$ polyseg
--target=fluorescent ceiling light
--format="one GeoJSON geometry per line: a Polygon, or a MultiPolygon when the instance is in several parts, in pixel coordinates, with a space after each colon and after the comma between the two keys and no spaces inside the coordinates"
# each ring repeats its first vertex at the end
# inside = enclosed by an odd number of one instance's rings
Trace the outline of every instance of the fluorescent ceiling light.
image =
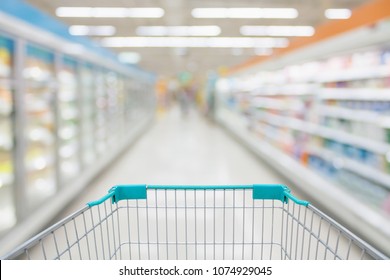
{"type": "Polygon", "coordinates": [[[56,9],[56,15],[59,17],[70,17],[105,18],[162,18],[165,12],[162,8],[153,7],[149,8],[133,8],[111,7],[60,7],[56,9]]]}
{"type": "Polygon", "coordinates": [[[298,11],[293,8],[194,8],[191,13],[193,17],[198,18],[298,18],[298,11]]]}
{"type": "Polygon", "coordinates": [[[287,38],[260,38],[226,37],[218,37],[214,38],[206,37],[112,37],[108,38],[101,39],[101,44],[106,47],[120,48],[129,47],[186,47],[209,48],[283,48],[288,46],[289,42],[287,38]]]}
{"type": "Polygon", "coordinates": [[[350,9],[327,9],[325,12],[325,14],[326,18],[331,19],[347,19],[351,17],[352,13],[350,9]]]}
{"type": "Polygon", "coordinates": [[[311,26],[243,26],[239,29],[241,34],[247,36],[299,36],[306,37],[314,35],[315,29],[311,26]]]}
{"type": "Polygon", "coordinates": [[[126,64],[135,64],[139,63],[141,59],[141,55],[139,53],[135,52],[122,52],[124,53],[120,53],[118,56],[119,61],[126,64]]]}
{"type": "Polygon", "coordinates": [[[116,30],[117,29],[113,26],[94,26],[78,25],[77,25],[70,26],[69,31],[70,35],[81,36],[111,36],[115,34],[116,30]]]}
{"type": "Polygon", "coordinates": [[[220,27],[214,25],[210,26],[139,26],[136,30],[136,34],[140,36],[218,36],[221,32],[220,27]]]}

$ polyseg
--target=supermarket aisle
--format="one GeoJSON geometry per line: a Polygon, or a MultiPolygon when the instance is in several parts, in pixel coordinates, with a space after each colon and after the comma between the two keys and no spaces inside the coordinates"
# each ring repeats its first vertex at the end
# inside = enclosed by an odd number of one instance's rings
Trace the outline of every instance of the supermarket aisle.
{"type": "MultiPolygon", "coordinates": [[[[261,162],[224,132],[220,127],[209,122],[193,110],[185,120],[181,118],[180,111],[175,108],[162,116],[157,118],[156,122],[149,131],[104,173],[99,176],[95,181],[61,216],[65,215],[78,209],[87,202],[103,196],[111,186],[119,184],[221,184],[288,183],[265,164],[261,162]]],[[[296,191],[292,188],[294,193],[298,195],[296,191]]]]}
{"type": "MultiPolygon", "coordinates": [[[[253,203],[251,196],[239,191],[223,193],[202,192],[197,195],[193,192],[187,195],[166,192],[164,197],[151,190],[148,203],[136,201],[119,204],[117,215],[109,215],[112,211],[110,202],[96,207],[70,222],[67,227],[67,232],[60,228],[55,233],[55,239],[47,238],[43,245],[45,255],[56,256],[63,251],[61,258],[90,258],[90,250],[92,256],[101,257],[108,253],[113,258],[169,259],[175,256],[181,259],[208,259],[255,258],[263,258],[263,248],[265,258],[282,258],[282,250],[276,244],[274,251],[266,240],[271,240],[277,244],[292,242],[293,238],[282,237],[283,225],[280,229],[277,225],[283,223],[286,229],[291,228],[291,233],[299,234],[291,219],[288,221],[280,204],[273,205],[270,201],[253,203]],[[87,225],[96,225],[90,233],[90,239],[83,239],[80,243],[76,242],[86,229],[87,225]],[[191,208],[198,198],[199,205],[210,205],[191,208]],[[111,252],[112,248],[118,248],[118,256],[111,252]],[[116,246],[116,237],[121,244],[120,249],[116,246]],[[68,251],[69,244],[78,244],[68,251]],[[239,206],[245,200],[246,209],[239,206]],[[264,218],[254,219],[255,214],[264,218]]],[[[155,121],[155,125],[132,147],[90,186],[59,218],[69,215],[82,207],[86,202],[95,200],[105,195],[110,187],[119,184],[219,184],[288,183],[275,173],[227,135],[220,127],[210,123],[193,111],[187,118],[182,119],[179,111],[175,109],[155,121]]],[[[339,235],[335,230],[321,222],[318,217],[313,215],[304,222],[311,221],[310,228],[332,244],[338,244],[339,235]],[[338,238],[325,238],[331,233],[338,238]]],[[[312,257],[319,252],[326,257],[327,249],[318,242],[309,243],[313,236],[303,233],[299,252],[305,252],[312,257]]],[[[343,238],[338,247],[358,258],[362,254],[355,248],[350,248],[343,238]]],[[[302,217],[306,211],[301,211],[290,205],[287,211],[302,217]]],[[[30,255],[41,256],[41,246],[36,246],[30,255]]],[[[328,254],[328,258],[333,258],[333,254],[328,254]]],[[[294,246],[296,256],[298,247],[294,246]]],[[[302,196],[293,190],[298,197],[302,196]]]]}

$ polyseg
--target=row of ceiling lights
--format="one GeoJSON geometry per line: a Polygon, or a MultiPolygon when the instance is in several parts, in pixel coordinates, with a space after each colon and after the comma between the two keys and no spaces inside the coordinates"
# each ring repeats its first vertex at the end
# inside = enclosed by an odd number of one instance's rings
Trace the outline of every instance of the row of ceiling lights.
{"type": "MultiPolygon", "coordinates": [[[[274,38],[278,37],[306,37],[314,35],[315,29],[311,26],[258,26],[246,25],[240,27],[240,34],[244,36],[266,36],[266,38],[246,37],[213,37],[221,35],[221,28],[216,25],[204,25],[202,26],[137,26],[135,37],[106,37],[99,42],[104,46],[116,48],[131,47],[163,47],[186,48],[190,47],[201,48],[205,47],[212,48],[231,48],[235,49],[246,48],[254,48],[257,55],[270,55],[273,48],[284,48],[288,46],[289,40],[285,38],[274,38]]],[[[158,7],[140,8],[108,7],[60,7],[55,10],[58,17],[90,18],[162,18],[165,13],[164,9],[158,7]]],[[[192,17],[197,18],[224,19],[258,19],[262,18],[289,19],[297,18],[299,14],[295,8],[196,8],[191,11],[192,17]]],[[[113,36],[116,32],[116,27],[109,25],[100,26],[72,25],[68,31],[73,35],[80,36],[113,36]]],[[[325,17],[329,19],[348,19],[352,12],[348,9],[329,9],[324,11],[325,17]]]]}
{"type": "MultiPolygon", "coordinates": [[[[60,17],[102,17],[106,18],[117,17],[148,18],[159,18],[164,16],[165,12],[162,8],[155,7],[147,8],[95,7],[58,7],[55,14],[60,17]]],[[[194,8],[191,13],[193,17],[198,18],[294,18],[298,17],[298,11],[293,8],[194,8]]],[[[216,25],[205,25],[203,26],[139,26],[136,30],[137,36],[181,36],[185,37],[198,36],[217,36],[221,34],[221,28],[216,25]]],[[[301,36],[305,37],[314,35],[315,31],[312,26],[253,26],[245,25],[240,28],[241,35],[248,36],[283,36],[290,37],[301,36]]],[[[116,28],[110,25],[98,26],[74,25],[69,30],[72,35],[93,36],[113,36],[116,32],[116,28]]],[[[325,11],[326,18],[348,19],[351,15],[351,11],[347,9],[329,9],[325,11]]],[[[132,47],[132,44],[126,44],[126,47],[132,47]]],[[[156,39],[151,39],[151,43],[157,41],[156,39]]],[[[120,38],[123,42],[123,37],[119,37],[116,41],[120,38]]],[[[186,41],[194,41],[192,38],[186,41]]],[[[133,44],[138,47],[140,44],[133,44]]],[[[132,36],[127,38],[134,39],[132,36]]],[[[105,44],[109,46],[114,44],[105,44]]],[[[174,44],[174,47],[178,44],[174,44]]]]}
{"type": "MultiPolygon", "coordinates": [[[[216,25],[204,25],[202,26],[140,26],[136,28],[136,35],[141,36],[217,36],[221,34],[221,28],[216,25]]],[[[314,35],[315,29],[311,26],[255,26],[245,25],[240,27],[240,34],[246,36],[281,36],[296,37],[298,36],[305,37],[314,35]]],[[[116,27],[107,25],[101,26],[72,25],[69,30],[72,35],[79,36],[113,36],[116,32],[116,27]]]]}
{"type": "MultiPolygon", "coordinates": [[[[165,13],[164,9],[156,7],[142,8],[105,7],[60,7],[56,9],[56,15],[60,17],[69,17],[116,18],[159,18],[163,17],[165,13]]],[[[248,19],[267,18],[290,19],[297,18],[299,13],[296,9],[292,8],[196,8],[191,11],[191,15],[195,18],[235,18],[240,19],[244,18],[248,19]]],[[[327,9],[324,13],[327,18],[332,19],[345,19],[350,17],[351,13],[350,9],[327,9]]]]}

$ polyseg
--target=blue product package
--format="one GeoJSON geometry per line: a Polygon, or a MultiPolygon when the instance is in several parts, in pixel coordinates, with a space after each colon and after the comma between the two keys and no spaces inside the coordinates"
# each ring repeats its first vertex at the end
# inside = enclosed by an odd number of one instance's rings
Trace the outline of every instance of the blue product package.
{"type": "Polygon", "coordinates": [[[344,152],[344,145],[342,143],[338,142],[335,141],[333,147],[334,147],[333,150],[337,153],[342,155],[344,152]]]}
{"type": "Polygon", "coordinates": [[[381,52],[380,58],[380,62],[382,65],[386,65],[390,63],[390,50],[385,50],[381,52]]]}
{"type": "Polygon", "coordinates": [[[326,175],[332,178],[333,180],[335,176],[336,178],[337,170],[333,163],[327,161],[325,162],[326,170],[326,175]]]}
{"type": "Polygon", "coordinates": [[[354,158],[354,150],[353,146],[352,146],[348,144],[343,144],[343,154],[348,157],[350,158],[354,158]]]}
{"type": "Polygon", "coordinates": [[[355,146],[351,146],[350,150],[351,148],[352,157],[357,160],[360,160],[360,148],[359,148],[355,146]]]}
{"type": "Polygon", "coordinates": [[[366,161],[367,165],[368,165],[373,168],[378,168],[379,164],[378,157],[375,153],[369,152],[367,153],[367,157],[366,161]]]}
{"type": "Polygon", "coordinates": [[[360,148],[359,150],[358,148],[358,158],[361,162],[365,162],[367,161],[368,151],[364,149],[360,148]]]}

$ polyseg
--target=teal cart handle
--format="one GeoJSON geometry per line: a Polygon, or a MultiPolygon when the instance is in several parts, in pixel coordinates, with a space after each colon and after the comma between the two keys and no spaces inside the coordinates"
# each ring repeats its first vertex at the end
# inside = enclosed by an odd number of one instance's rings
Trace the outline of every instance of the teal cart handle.
{"type": "Polygon", "coordinates": [[[119,185],[110,189],[107,195],[98,200],[87,203],[88,207],[92,207],[98,205],[111,198],[113,204],[122,200],[143,199],[147,199],[147,189],[162,190],[234,190],[253,189],[253,199],[268,200],[279,200],[287,204],[289,199],[300,205],[308,206],[309,202],[301,200],[292,195],[290,190],[287,186],[275,184],[255,184],[253,185],[119,185]]]}

